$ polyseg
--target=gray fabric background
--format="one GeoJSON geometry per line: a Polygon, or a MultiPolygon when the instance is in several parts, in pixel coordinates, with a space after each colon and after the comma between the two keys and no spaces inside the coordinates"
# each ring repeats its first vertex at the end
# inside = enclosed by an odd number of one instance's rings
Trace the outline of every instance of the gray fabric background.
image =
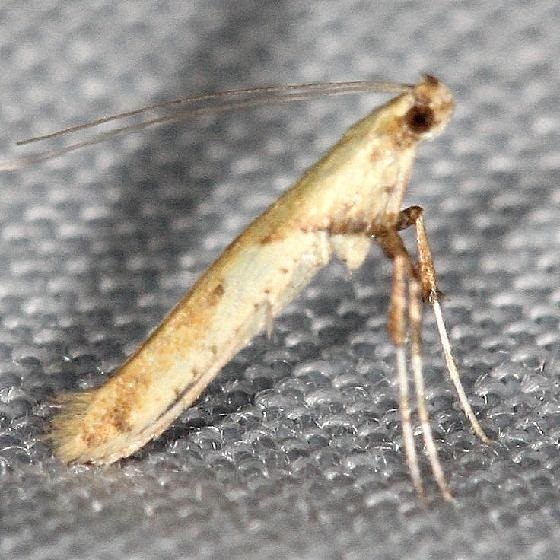
{"type": "Polygon", "coordinates": [[[423,509],[412,491],[404,462],[396,403],[394,357],[385,330],[391,267],[375,248],[362,269],[350,278],[339,263],[331,264],[276,322],[273,338],[259,337],[229,364],[198,401],[164,435],[131,458],[109,468],[69,467],[59,464],[39,437],[51,412],[47,397],[60,390],[90,387],[100,383],[142,339],[234,235],[303,172],[350,124],[385,99],[374,95],[333,98],[206,117],[106,143],[56,161],[1,175],[0,300],[0,557],[14,559],[232,558],[237,559],[558,558],[560,554],[560,369],[558,353],[560,306],[560,124],[559,107],[560,5],[555,0],[477,2],[260,1],[3,1],[0,7],[0,107],[2,159],[17,155],[12,141],[98,116],[189,93],[269,83],[378,78],[415,81],[423,70],[436,74],[454,90],[458,106],[453,121],[443,136],[421,148],[406,202],[423,204],[445,301],[444,309],[466,389],[482,423],[496,441],[489,447],[480,444],[467,426],[446,378],[429,308],[425,320],[426,381],[433,426],[456,504],[442,504],[424,462],[431,504],[423,509]]]}

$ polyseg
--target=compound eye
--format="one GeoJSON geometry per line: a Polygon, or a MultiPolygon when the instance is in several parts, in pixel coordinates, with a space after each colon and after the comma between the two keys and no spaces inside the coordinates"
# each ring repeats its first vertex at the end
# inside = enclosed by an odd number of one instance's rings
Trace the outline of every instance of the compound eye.
{"type": "Polygon", "coordinates": [[[435,119],[433,110],[426,106],[422,106],[414,105],[405,116],[405,122],[411,131],[417,134],[428,132],[433,127],[435,119]]]}

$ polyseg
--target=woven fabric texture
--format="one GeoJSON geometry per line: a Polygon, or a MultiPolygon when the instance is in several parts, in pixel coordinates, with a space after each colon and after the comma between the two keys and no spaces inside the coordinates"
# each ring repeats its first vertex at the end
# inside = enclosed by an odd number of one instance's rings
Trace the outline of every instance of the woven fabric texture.
{"type": "Polygon", "coordinates": [[[560,390],[559,386],[560,256],[560,4],[553,0],[483,2],[334,0],[222,1],[4,0],[0,5],[2,78],[0,82],[1,160],[18,156],[14,140],[181,95],[254,85],[381,78],[414,83],[422,72],[434,73],[453,90],[458,108],[444,135],[421,147],[405,203],[423,205],[444,299],[444,312],[467,395],[494,444],[482,445],[471,432],[447,379],[433,317],[427,306],[424,324],[427,397],[436,441],[456,503],[443,503],[422,457],[429,498],[426,508],[417,500],[408,477],[400,432],[394,353],[385,330],[392,266],[375,247],[361,269],[351,276],[334,261],[275,322],[271,337],[259,336],[232,361],[170,429],[131,458],[105,468],[60,465],[42,437],[55,393],[97,386],[129,355],[229,241],[313,163],[351,124],[387,98],[374,95],[335,97],[202,117],[118,139],[48,162],[0,175],[0,557],[13,559],[343,559],[557,559],[560,555],[560,390]]]}

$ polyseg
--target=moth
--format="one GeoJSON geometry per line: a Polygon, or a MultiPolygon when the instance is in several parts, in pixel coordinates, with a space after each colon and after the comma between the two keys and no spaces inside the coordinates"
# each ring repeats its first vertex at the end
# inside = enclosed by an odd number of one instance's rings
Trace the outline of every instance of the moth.
{"type": "MultiPolygon", "coordinates": [[[[341,260],[351,272],[362,264],[373,240],[392,262],[393,276],[388,314],[388,333],[395,346],[404,450],[413,485],[419,496],[425,495],[412,428],[409,384],[411,376],[419,421],[431,470],[444,499],[451,498],[429,424],[422,370],[422,302],[432,304],[449,374],[473,431],[485,442],[489,441],[468,402],[452,354],[442,314],[434,268],[421,207],[401,208],[418,144],[439,134],[450,120],[455,103],[449,89],[432,75],[424,75],[415,85],[369,84],[370,88],[394,92],[398,95],[354,124],[339,141],[286,192],[236,238],[198,280],[147,339],[100,388],[60,396],[60,410],[51,421],[50,438],[56,456],[66,462],[111,463],[134,452],[162,432],[195,401],[224,365],[258,333],[270,328],[274,318],[334,256],[341,260]],[[410,226],[416,230],[417,255],[411,256],[398,233],[410,226]]],[[[313,85],[309,85],[296,93],[302,98],[313,92],[313,85]]],[[[354,82],[339,85],[352,89],[354,82]]]]}

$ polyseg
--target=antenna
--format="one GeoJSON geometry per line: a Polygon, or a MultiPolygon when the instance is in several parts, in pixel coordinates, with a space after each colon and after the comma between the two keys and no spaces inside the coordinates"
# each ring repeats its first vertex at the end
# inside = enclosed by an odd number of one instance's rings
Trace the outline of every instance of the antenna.
{"type": "Polygon", "coordinates": [[[69,136],[77,132],[96,128],[107,123],[144,115],[158,111],[169,112],[161,116],[151,117],[136,123],[121,126],[105,132],[96,132],[89,138],[71,143],[63,147],[29,154],[16,159],[0,163],[0,171],[12,171],[36,163],[52,159],[88,146],[100,143],[121,135],[138,132],[148,128],[181,120],[193,116],[212,113],[219,113],[254,106],[303,100],[323,96],[370,92],[400,94],[412,89],[413,85],[382,81],[345,81],[341,82],[321,82],[275,86],[263,86],[228,90],[181,97],[168,101],[152,104],[136,109],[106,116],[51,132],[18,141],[16,146],[23,146],[52,139],[69,136]]]}

